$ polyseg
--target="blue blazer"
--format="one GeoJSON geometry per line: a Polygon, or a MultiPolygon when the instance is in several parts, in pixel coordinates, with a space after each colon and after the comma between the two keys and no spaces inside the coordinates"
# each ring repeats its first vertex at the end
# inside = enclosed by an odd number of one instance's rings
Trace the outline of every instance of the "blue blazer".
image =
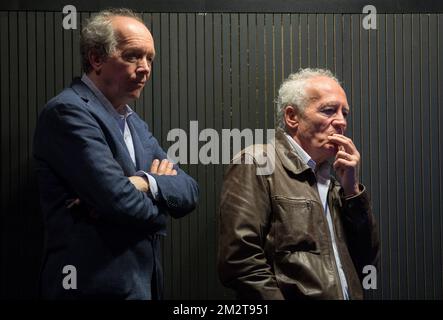
{"type": "Polygon", "coordinates": [[[46,238],[44,259],[40,279],[40,290],[43,298],[87,298],[150,299],[162,297],[162,278],[159,237],[166,235],[166,224],[168,215],[178,218],[190,213],[198,204],[198,185],[193,179],[176,166],[177,176],[154,175],[159,189],[158,201],[135,188],[128,178],[140,170],[149,171],[153,159],[165,159],[167,156],[149,130],[147,124],[135,113],[127,119],[134,143],[136,166],[132,161],[117,123],[88,87],[79,79],[75,79],[71,86],[49,101],[39,116],[34,139],[34,156],[39,184],[40,198],[43,213],[46,238]],[[63,267],[74,266],[76,271],[77,289],[64,289],[63,279],[68,276],[72,278],[74,272],[63,274],[63,267]],[[81,204],[69,207],[69,202],[80,197],[81,204]]]}

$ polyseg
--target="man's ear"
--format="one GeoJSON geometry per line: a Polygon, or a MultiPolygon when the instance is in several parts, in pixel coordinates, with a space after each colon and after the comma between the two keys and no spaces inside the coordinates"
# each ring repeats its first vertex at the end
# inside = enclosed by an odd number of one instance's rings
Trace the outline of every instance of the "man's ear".
{"type": "Polygon", "coordinates": [[[90,50],[88,54],[89,63],[94,71],[99,74],[101,70],[103,64],[105,60],[105,58],[104,57],[94,50],[90,50]]]}
{"type": "Polygon", "coordinates": [[[295,130],[298,128],[299,122],[299,117],[297,108],[293,106],[289,105],[290,106],[286,106],[284,112],[284,120],[287,128],[290,129],[295,130]]]}

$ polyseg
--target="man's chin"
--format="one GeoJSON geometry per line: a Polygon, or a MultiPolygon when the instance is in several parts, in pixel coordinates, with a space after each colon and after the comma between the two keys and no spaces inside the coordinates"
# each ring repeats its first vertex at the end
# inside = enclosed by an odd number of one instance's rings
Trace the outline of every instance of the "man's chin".
{"type": "Polygon", "coordinates": [[[127,98],[128,102],[132,102],[140,97],[141,93],[141,91],[134,91],[130,93],[127,96],[127,98]]]}
{"type": "Polygon", "coordinates": [[[327,159],[333,158],[335,157],[337,152],[338,152],[338,147],[334,145],[331,145],[326,148],[325,147],[324,153],[324,157],[327,159]]]}

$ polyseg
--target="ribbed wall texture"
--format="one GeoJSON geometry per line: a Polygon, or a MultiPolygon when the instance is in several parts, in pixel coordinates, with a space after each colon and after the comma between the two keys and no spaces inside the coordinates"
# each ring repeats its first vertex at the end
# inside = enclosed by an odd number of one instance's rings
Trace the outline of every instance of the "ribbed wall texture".
{"type": "MultiPolygon", "coordinates": [[[[372,195],[373,207],[379,222],[382,250],[378,289],[367,293],[369,298],[388,299],[443,299],[442,258],[443,226],[442,172],[443,116],[443,14],[378,14],[376,31],[362,29],[362,14],[221,14],[151,13],[142,15],[154,36],[157,53],[152,78],[134,109],[146,120],[165,149],[172,143],[165,140],[170,129],[181,128],[189,134],[190,121],[198,120],[199,130],[212,127],[220,133],[222,128],[272,128],[274,124],[274,101],[279,84],[292,72],[301,67],[322,67],[331,69],[342,80],[351,108],[348,133],[362,154],[361,179],[372,195]]],[[[2,297],[31,297],[35,295],[35,285],[42,252],[42,225],[32,164],[32,138],[38,114],[47,101],[68,85],[73,77],[81,74],[78,50],[79,30],[63,30],[62,25],[63,14],[51,12],[0,12],[1,188],[1,220],[0,291],[2,297]]],[[[169,235],[164,242],[163,251],[166,297],[172,299],[209,299],[234,297],[218,283],[216,271],[217,205],[222,181],[224,165],[182,165],[198,181],[201,191],[200,207],[188,217],[169,222],[169,235]]],[[[205,142],[193,143],[187,153],[196,153],[205,142]]],[[[90,14],[81,13],[82,20],[90,14]]]]}

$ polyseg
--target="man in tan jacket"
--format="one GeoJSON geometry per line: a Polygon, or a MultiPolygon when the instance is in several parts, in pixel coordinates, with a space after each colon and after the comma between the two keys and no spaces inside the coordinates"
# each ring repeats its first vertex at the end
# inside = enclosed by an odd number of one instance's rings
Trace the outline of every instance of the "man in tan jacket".
{"type": "Polygon", "coordinates": [[[344,135],[350,110],[344,90],[330,71],[319,69],[303,69],[287,78],[280,87],[278,99],[279,127],[274,141],[261,147],[247,148],[234,158],[226,173],[221,197],[219,251],[218,264],[220,278],[223,284],[235,290],[239,298],[250,299],[363,299],[362,283],[363,267],[377,264],[379,252],[378,234],[367,191],[358,179],[360,155],[352,140],[344,135]],[[257,168],[270,153],[275,153],[273,171],[268,174],[257,174],[257,168]],[[337,180],[330,173],[331,168],[335,173],[337,180]]]}

